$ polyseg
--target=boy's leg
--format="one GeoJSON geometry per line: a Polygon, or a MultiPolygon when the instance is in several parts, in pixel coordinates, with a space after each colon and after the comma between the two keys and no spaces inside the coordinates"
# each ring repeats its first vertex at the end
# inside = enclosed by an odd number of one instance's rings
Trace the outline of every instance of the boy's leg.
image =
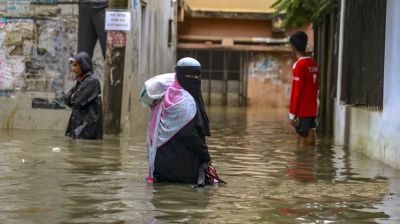
{"type": "Polygon", "coordinates": [[[315,122],[315,118],[311,117],[303,117],[305,118],[300,118],[300,121],[297,127],[295,127],[297,135],[297,144],[298,148],[303,148],[308,145],[315,145],[315,126],[316,128],[315,122]]]}
{"type": "Polygon", "coordinates": [[[309,145],[315,145],[315,128],[311,128],[309,131],[309,133],[306,139],[306,144],[309,145]]]}
{"type": "Polygon", "coordinates": [[[297,138],[297,149],[302,149],[306,146],[305,142],[305,138],[302,137],[298,135],[297,138]]]}

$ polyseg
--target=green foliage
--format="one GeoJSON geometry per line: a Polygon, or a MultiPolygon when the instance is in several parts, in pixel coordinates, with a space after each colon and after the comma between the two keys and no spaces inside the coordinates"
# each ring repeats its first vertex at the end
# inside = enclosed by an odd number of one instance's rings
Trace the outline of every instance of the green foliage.
{"type": "Polygon", "coordinates": [[[276,15],[285,14],[284,25],[287,27],[299,27],[306,24],[311,23],[316,23],[335,9],[339,6],[338,0],[277,0],[272,6],[275,10],[276,15]]]}

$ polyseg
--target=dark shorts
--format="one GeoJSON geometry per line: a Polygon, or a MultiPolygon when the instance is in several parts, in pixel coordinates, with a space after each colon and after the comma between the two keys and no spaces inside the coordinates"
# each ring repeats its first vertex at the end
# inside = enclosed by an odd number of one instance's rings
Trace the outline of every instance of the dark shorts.
{"type": "Polygon", "coordinates": [[[296,127],[295,125],[295,129],[298,135],[299,135],[302,137],[308,137],[309,131],[311,129],[316,128],[316,117],[304,117],[302,118],[295,118],[300,120],[299,121],[297,125],[296,127]]]}

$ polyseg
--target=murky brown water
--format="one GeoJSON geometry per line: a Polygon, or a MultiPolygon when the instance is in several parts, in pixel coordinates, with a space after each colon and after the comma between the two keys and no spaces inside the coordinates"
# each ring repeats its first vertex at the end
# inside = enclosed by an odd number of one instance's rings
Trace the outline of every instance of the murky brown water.
{"type": "Polygon", "coordinates": [[[143,181],[146,171],[145,129],[136,127],[132,134],[119,138],[110,136],[101,141],[76,141],[63,137],[63,132],[45,131],[0,131],[0,223],[205,223],[400,223],[400,172],[356,153],[331,144],[329,139],[320,139],[315,149],[304,151],[296,151],[293,134],[286,123],[286,113],[272,110],[268,111],[212,108],[210,111],[212,123],[213,137],[208,141],[214,164],[220,175],[229,184],[222,186],[210,186],[203,189],[193,189],[189,186],[176,184],[162,184],[148,185],[143,181]]]}

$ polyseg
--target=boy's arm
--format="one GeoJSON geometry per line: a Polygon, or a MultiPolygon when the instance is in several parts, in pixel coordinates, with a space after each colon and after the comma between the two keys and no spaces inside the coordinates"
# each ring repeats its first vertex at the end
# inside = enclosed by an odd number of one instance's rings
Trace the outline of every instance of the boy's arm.
{"type": "Polygon", "coordinates": [[[293,121],[298,114],[300,105],[299,104],[299,100],[302,96],[302,92],[304,87],[304,78],[305,70],[303,65],[302,67],[299,63],[294,70],[292,87],[290,103],[289,114],[289,119],[293,121]]]}

